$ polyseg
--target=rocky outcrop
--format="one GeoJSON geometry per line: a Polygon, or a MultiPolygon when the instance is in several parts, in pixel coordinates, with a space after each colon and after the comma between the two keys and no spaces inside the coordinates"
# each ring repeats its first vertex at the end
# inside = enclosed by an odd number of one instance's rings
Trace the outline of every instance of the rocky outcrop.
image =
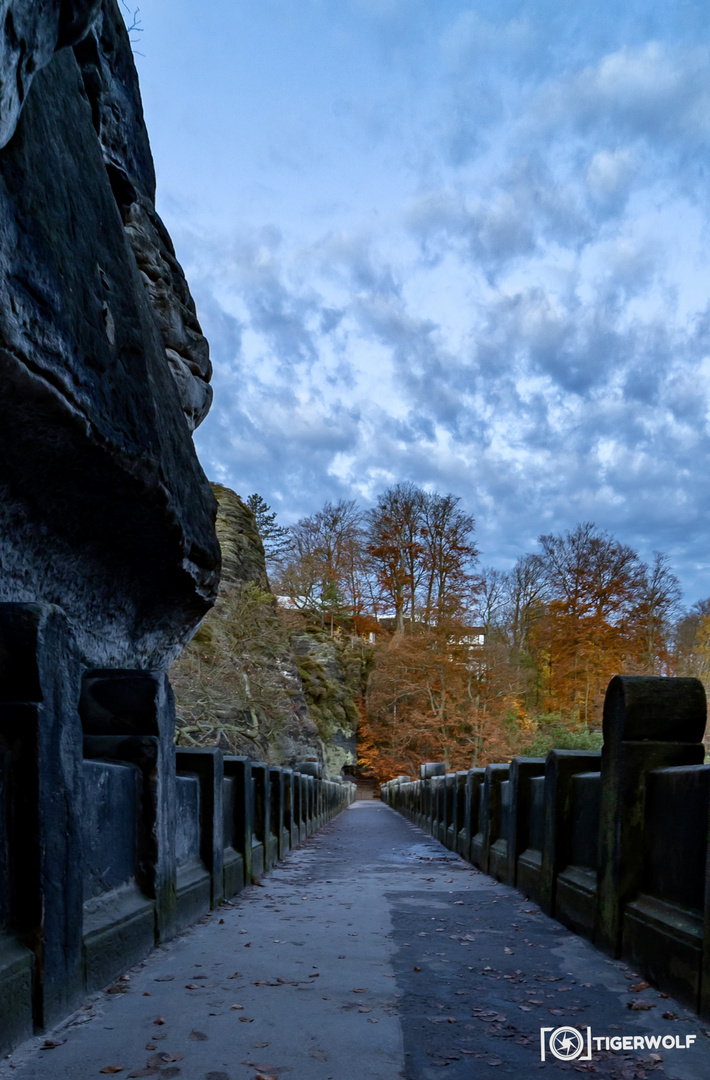
{"type": "Polygon", "coordinates": [[[189,432],[208,406],[209,359],[183,276],[153,205],[154,177],[130,47],[115,0],[34,3],[20,0],[3,4],[5,33],[0,43],[0,331],[0,599],[57,603],[66,611],[84,662],[91,666],[159,667],[168,665],[214,600],[219,572],[219,552],[214,530],[215,501],[194,453],[189,432]]]}
{"type": "Polygon", "coordinates": [[[41,5],[30,0],[3,0],[0,10],[3,26],[2,42],[0,46],[0,148],[7,144],[14,132],[34,75],[51,61],[56,50],[74,44],[85,36],[99,12],[100,0],[46,0],[41,5]]]}
{"type": "Polygon", "coordinates": [[[331,637],[327,632],[310,628],[292,632],[291,641],[310,714],[315,722],[324,745],[325,769],[328,776],[340,775],[344,768],[353,769],[357,764],[357,726],[359,715],[357,699],[363,697],[371,659],[371,651],[358,642],[353,644],[348,636],[331,637]]]}
{"type": "Polygon", "coordinates": [[[212,400],[209,349],[196,316],[195,307],[169,235],[155,209],[155,178],[147,135],[140,110],[135,107],[140,100],[137,76],[120,14],[114,0],[105,0],[91,30],[75,49],[110,182],[165,349],[165,356],[176,384],[185,416],[191,429],[197,427],[207,414],[212,400]]]}
{"type": "Polygon", "coordinates": [[[218,502],[217,531],[220,545],[222,562],[221,592],[248,583],[254,583],[264,590],[269,590],[265,561],[265,553],[254,515],[234,491],[213,483],[212,488],[218,502]]]}
{"type": "Polygon", "coordinates": [[[287,630],[283,626],[267,581],[264,552],[253,514],[232,490],[213,484],[218,501],[217,529],[222,553],[222,578],[217,602],[170,672],[178,710],[178,744],[183,745],[217,745],[229,752],[242,754],[277,765],[294,766],[307,760],[324,765],[324,747],[318,728],[311,717],[287,630]]]}

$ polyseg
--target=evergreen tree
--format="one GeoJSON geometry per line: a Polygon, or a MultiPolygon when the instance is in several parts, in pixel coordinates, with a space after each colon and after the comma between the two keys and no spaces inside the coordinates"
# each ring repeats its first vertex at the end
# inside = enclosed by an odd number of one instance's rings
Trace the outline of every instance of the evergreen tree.
{"type": "Polygon", "coordinates": [[[277,515],[266,502],[261,495],[254,493],[247,498],[246,504],[255,516],[258,532],[263,544],[267,559],[277,563],[285,558],[292,549],[293,545],[288,528],[277,524],[277,515]]]}

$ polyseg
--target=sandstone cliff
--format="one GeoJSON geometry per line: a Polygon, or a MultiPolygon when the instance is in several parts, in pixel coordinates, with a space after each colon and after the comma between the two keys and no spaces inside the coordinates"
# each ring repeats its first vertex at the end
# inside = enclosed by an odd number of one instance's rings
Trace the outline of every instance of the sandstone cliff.
{"type": "Polygon", "coordinates": [[[368,663],[361,647],[353,649],[349,639],[334,639],[299,618],[282,617],[269,590],[262,545],[253,515],[235,493],[218,485],[212,485],[218,500],[217,530],[222,554],[222,579],[217,602],[170,672],[178,707],[178,740],[179,744],[218,745],[224,749],[289,767],[310,759],[323,765],[327,775],[339,775],[344,766],[356,765],[355,737],[358,713],[355,698],[361,693],[368,663]]]}
{"type": "Polygon", "coordinates": [[[178,720],[177,741],[182,745],[217,745],[226,751],[291,766],[307,759],[324,764],[323,748],[316,725],[311,719],[286,629],[282,626],[274,599],[268,589],[263,546],[257,532],[254,516],[235,493],[218,485],[212,485],[218,501],[217,530],[222,553],[222,576],[217,603],[171,670],[171,680],[176,697],[178,720]]]}
{"type": "Polygon", "coordinates": [[[90,666],[161,667],[170,662],[214,599],[219,574],[219,551],[214,530],[215,502],[195,455],[190,432],[209,408],[209,357],[185,280],[154,206],[154,174],[130,44],[115,0],[12,0],[4,5],[4,34],[0,39],[0,583],[0,599],[58,603],[67,613],[85,663],[90,666]]]}

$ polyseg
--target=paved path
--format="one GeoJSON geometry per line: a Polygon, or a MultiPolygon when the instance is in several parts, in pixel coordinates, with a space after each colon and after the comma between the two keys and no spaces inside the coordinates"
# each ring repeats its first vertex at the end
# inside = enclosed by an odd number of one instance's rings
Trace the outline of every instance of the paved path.
{"type": "Polygon", "coordinates": [[[467,1080],[585,1073],[628,1080],[646,1077],[709,1080],[710,1028],[652,988],[632,992],[634,973],[602,956],[511,890],[475,870],[379,802],[357,802],[263,879],[138,966],[49,1035],[53,1048],[40,1049],[46,1038],[33,1040],[0,1065],[2,1080],[91,1080],[106,1075],[188,1080],[256,1080],[275,1076],[289,1080],[467,1080]],[[697,1035],[692,1049],[595,1052],[591,1062],[540,1061],[540,1027],[589,1026],[598,1036],[697,1035]],[[630,1011],[632,1001],[652,1008],[630,1011]]]}

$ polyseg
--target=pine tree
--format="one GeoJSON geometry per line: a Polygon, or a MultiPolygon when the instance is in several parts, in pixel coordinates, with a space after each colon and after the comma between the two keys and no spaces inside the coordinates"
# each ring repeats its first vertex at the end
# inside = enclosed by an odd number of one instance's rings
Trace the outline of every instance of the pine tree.
{"type": "Polygon", "coordinates": [[[277,524],[277,515],[266,502],[261,495],[254,493],[247,498],[246,504],[255,516],[258,531],[264,547],[266,557],[273,562],[279,562],[287,556],[292,549],[293,545],[288,528],[277,524]]]}

